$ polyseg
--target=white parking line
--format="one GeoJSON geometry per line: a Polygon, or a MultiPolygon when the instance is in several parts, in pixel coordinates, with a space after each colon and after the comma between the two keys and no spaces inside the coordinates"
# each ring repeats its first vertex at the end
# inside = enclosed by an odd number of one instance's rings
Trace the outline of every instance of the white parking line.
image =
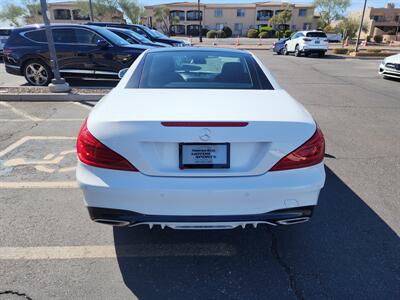
{"type": "Polygon", "coordinates": [[[5,181],[7,182],[0,182],[0,189],[17,189],[36,188],[57,189],[66,188],[70,189],[71,188],[78,188],[78,183],[75,181],[37,181],[39,182],[31,181],[27,181],[9,182],[5,181]]]}
{"type": "Polygon", "coordinates": [[[0,151],[0,157],[4,156],[5,155],[18,147],[24,143],[30,140],[75,140],[76,138],[77,137],[57,136],[26,136],[10,145],[6,148],[4,150],[0,151]]]}
{"type": "MultiPolygon", "coordinates": [[[[83,122],[84,120],[84,118],[55,118],[53,119],[39,119],[36,121],[34,122],[83,122]]],[[[0,122],[32,122],[32,120],[28,119],[0,119],[0,122]]]]}
{"type": "Polygon", "coordinates": [[[11,110],[16,114],[30,120],[31,121],[35,121],[35,122],[39,121],[43,120],[42,119],[32,116],[16,108],[10,104],[6,102],[1,101],[0,104],[1,105],[11,110]]]}
{"type": "MultiPolygon", "coordinates": [[[[0,260],[43,260],[54,259],[58,260],[67,259],[108,258],[116,258],[117,256],[115,245],[94,245],[92,246],[64,246],[42,247],[4,247],[0,248],[0,260]]],[[[208,244],[171,244],[165,243],[163,244],[136,244],[132,245],[118,246],[118,256],[123,257],[168,257],[191,256],[232,256],[236,254],[236,249],[232,246],[224,243],[208,244]]]]}

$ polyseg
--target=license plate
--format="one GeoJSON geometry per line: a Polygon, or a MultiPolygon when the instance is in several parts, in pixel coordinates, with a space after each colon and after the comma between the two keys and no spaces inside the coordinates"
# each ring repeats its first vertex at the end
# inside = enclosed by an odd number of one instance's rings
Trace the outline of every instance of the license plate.
{"type": "Polygon", "coordinates": [[[318,40],[316,40],[315,43],[318,44],[321,42],[318,40]]]}
{"type": "Polygon", "coordinates": [[[230,143],[179,143],[179,169],[201,169],[226,168],[230,168],[230,143]]]}

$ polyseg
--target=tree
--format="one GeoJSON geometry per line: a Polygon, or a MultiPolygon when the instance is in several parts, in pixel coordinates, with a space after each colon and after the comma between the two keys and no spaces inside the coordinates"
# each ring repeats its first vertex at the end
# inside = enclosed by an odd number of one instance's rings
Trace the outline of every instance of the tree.
{"type": "Polygon", "coordinates": [[[291,7],[289,3],[287,3],[282,6],[282,11],[278,14],[274,15],[269,21],[270,24],[273,25],[281,25],[285,24],[289,22],[292,16],[292,12],[291,7]]]}
{"type": "MultiPolygon", "coordinates": [[[[118,12],[118,8],[119,8],[117,0],[92,0],[92,4],[94,19],[97,21],[103,21],[106,16],[111,14],[112,15],[118,12]]],[[[77,2],[80,10],[83,15],[89,15],[89,2],[86,0],[78,0],[77,2]]]]}
{"type": "Polygon", "coordinates": [[[22,2],[25,7],[25,13],[24,17],[26,23],[39,23],[43,22],[43,19],[41,13],[41,6],[39,0],[24,0],[22,2]]]}
{"type": "Polygon", "coordinates": [[[170,12],[170,11],[167,7],[158,7],[154,10],[154,14],[155,20],[156,22],[161,24],[161,28],[164,33],[169,34],[171,24],[172,25],[180,24],[179,23],[179,17],[177,16],[171,17],[170,12]]]}
{"type": "MultiPolygon", "coordinates": [[[[345,18],[339,22],[336,28],[342,35],[344,41],[347,38],[351,39],[355,37],[357,35],[359,27],[359,20],[358,20],[354,18],[345,18]]],[[[365,33],[368,29],[367,27],[364,23],[361,30],[365,33]]]]}
{"type": "Polygon", "coordinates": [[[318,13],[319,11],[320,17],[320,21],[319,27],[324,28],[329,25],[334,21],[338,20],[343,19],[345,11],[350,5],[350,0],[314,0],[314,4],[318,13]]]}
{"type": "Polygon", "coordinates": [[[144,14],[144,11],[143,6],[140,5],[137,0],[118,0],[118,4],[120,8],[123,12],[126,17],[134,24],[139,23],[140,19],[144,14]]]}
{"type": "Polygon", "coordinates": [[[17,27],[21,25],[22,18],[24,14],[24,9],[21,7],[17,5],[13,4],[6,4],[6,5],[2,7],[0,14],[0,20],[2,21],[9,22],[11,26],[17,26],[17,27]]]}

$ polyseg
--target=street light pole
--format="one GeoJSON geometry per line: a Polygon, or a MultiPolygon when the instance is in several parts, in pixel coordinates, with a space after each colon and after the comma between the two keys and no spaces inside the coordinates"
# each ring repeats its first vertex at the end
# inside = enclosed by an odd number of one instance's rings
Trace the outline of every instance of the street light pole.
{"type": "Polygon", "coordinates": [[[202,43],[202,17],[200,9],[200,0],[198,0],[198,10],[199,26],[199,42],[202,43]]]}
{"type": "Polygon", "coordinates": [[[355,52],[358,52],[359,44],[360,37],[363,25],[363,23],[365,12],[367,1],[368,0],[365,0],[364,3],[362,15],[359,28],[358,35],[357,39],[356,44],[355,52]]]}
{"type": "Polygon", "coordinates": [[[70,89],[70,87],[60,75],[54,43],[52,32],[47,14],[47,4],[46,0],[40,0],[41,6],[41,11],[45,28],[46,36],[48,44],[49,51],[50,57],[50,66],[52,70],[54,77],[49,85],[50,92],[68,92],[70,89]]]}
{"type": "Polygon", "coordinates": [[[90,21],[93,22],[94,22],[93,9],[92,4],[92,0],[89,0],[89,4],[90,16],[90,21]]]}

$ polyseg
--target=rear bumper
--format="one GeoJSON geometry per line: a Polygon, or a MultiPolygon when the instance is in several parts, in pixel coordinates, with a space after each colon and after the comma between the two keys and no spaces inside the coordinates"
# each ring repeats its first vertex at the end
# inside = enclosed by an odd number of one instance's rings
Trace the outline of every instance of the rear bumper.
{"type": "Polygon", "coordinates": [[[279,210],[261,214],[247,215],[215,216],[187,216],[165,215],[148,215],[142,214],[132,211],[106,208],[88,207],[88,211],[91,219],[96,222],[109,225],[120,226],[134,226],[148,224],[149,226],[156,225],[166,226],[179,229],[233,228],[239,225],[244,226],[249,224],[256,225],[262,223],[272,225],[288,225],[300,223],[308,221],[311,217],[313,212],[314,206],[302,207],[279,210]]]}
{"type": "Polygon", "coordinates": [[[21,76],[22,74],[19,66],[15,65],[12,65],[5,62],[5,66],[6,72],[10,74],[17,75],[21,76]]]}
{"type": "Polygon", "coordinates": [[[385,65],[381,63],[379,67],[379,74],[381,75],[390,77],[395,78],[400,78],[400,70],[399,70],[392,68],[385,67],[385,65]]]}
{"type": "Polygon", "coordinates": [[[329,49],[328,48],[327,46],[309,46],[305,45],[303,48],[303,51],[306,52],[325,52],[329,49]]]}
{"type": "MultiPolygon", "coordinates": [[[[87,207],[114,209],[128,211],[135,215],[143,215],[163,217],[173,217],[180,222],[196,221],[205,222],[213,221],[215,217],[223,217],[225,221],[237,222],[237,216],[250,216],[259,215],[248,220],[254,222],[260,217],[259,221],[265,217],[260,215],[274,211],[283,209],[313,206],[317,205],[320,189],[324,186],[325,174],[323,163],[307,168],[285,171],[268,172],[261,176],[208,178],[194,177],[163,177],[147,176],[137,172],[133,172],[110,170],[92,167],[79,162],[77,169],[77,179],[84,193],[85,203],[87,207]]],[[[165,220],[156,219],[153,223],[157,223],[165,220]]]]}

